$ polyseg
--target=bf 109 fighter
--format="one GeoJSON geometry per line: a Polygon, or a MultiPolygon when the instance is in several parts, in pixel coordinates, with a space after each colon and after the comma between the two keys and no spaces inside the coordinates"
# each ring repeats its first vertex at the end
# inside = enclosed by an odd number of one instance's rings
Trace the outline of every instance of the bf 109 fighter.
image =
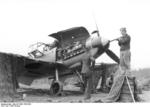
{"type": "Polygon", "coordinates": [[[82,83],[82,79],[80,78],[81,74],[82,63],[81,63],[85,56],[89,55],[90,56],[96,59],[97,58],[104,53],[105,53],[112,58],[115,62],[119,63],[119,59],[112,51],[108,49],[109,47],[110,41],[102,38],[99,34],[98,31],[94,31],[93,33],[97,34],[93,36],[90,36],[89,32],[83,27],[76,27],[69,29],[55,33],[48,35],[56,39],[52,45],[47,44],[43,43],[38,43],[31,46],[32,50],[28,53],[32,60],[27,63],[26,63],[25,67],[29,73],[39,78],[49,76],[49,77],[54,79],[51,86],[50,91],[54,94],[58,94],[62,92],[63,82],[59,79],[65,75],[72,74],[74,71],[78,75],[82,83]]]}

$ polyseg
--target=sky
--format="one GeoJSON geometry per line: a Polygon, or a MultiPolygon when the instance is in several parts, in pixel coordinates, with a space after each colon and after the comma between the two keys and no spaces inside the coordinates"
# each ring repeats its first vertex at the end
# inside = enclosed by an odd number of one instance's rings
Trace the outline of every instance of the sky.
{"type": "MultiPolygon", "coordinates": [[[[150,4],[149,0],[0,0],[0,51],[3,52],[18,54],[23,55],[27,55],[29,45],[33,44],[37,42],[44,42],[48,43],[52,42],[52,38],[48,37],[49,34],[59,31],[67,29],[72,27],[83,26],[91,33],[91,32],[96,29],[95,21],[97,23],[99,31],[101,36],[110,40],[121,36],[119,29],[122,27],[127,27],[127,32],[131,37],[131,68],[135,69],[140,68],[145,68],[150,67],[150,62],[149,64],[150,56],[150,51],[148,48],[150,45],[150,29],[150,4]]],[[[105,54],[97,59],[97,62],[112,63],[114,62],[105,54]]],[[[116,53],[119,57],[119,47],[116,41],[110,44],[110,49],[116,53]]]]}

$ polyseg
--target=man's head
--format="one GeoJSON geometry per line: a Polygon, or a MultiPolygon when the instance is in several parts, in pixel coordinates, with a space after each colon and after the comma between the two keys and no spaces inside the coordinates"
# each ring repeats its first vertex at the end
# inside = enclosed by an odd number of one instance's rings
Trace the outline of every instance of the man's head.
{"type": "Polygon", "coordinates": [[[120,31],[122,35],[122,36],[126,36],[127,32],[125,27],[121,28],[120,27],[120,31]]]}

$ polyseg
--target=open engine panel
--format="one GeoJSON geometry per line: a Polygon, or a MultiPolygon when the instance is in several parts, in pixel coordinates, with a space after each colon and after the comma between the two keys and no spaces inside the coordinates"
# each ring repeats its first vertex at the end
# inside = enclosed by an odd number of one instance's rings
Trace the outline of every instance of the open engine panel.
{"type": "Polygon", "coordinates": [[[84,52],[85,50],[85,45],[87,38],[91,37],[90,36],[86,28],[82,27],[73,27],[75,28],[71,28],[66,30],[60,31],[56,33],[51,34],[48,36],[55,38],[58,42],[58,48],[56,54],[57,52],[56,59],[59,60],[66,60],[71,58],[84,52]]]}
{"type": "Polygon", "coordinates": [[[75,43],[71,44],[68,46],[64,48],[58,48],[56,54],[57,52],[57,60],[66,60],[71,58],[84,52],[85,51],[85,47],[84,44],[80,43],[80,41],[76,41],[78,42],[73,42],[75,43]]]}

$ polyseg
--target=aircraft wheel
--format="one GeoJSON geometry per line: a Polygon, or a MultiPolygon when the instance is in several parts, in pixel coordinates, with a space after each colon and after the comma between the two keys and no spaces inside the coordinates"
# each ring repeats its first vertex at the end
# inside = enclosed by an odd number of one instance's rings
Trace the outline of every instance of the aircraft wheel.
{"type": "Polygon", "coordinates": [[[62,94],[63,86],[62,82],[58,81],[56,81],[54,80],[51,85],[50,90],[50,94],[53,95],[58,96],[62,94]]]}

